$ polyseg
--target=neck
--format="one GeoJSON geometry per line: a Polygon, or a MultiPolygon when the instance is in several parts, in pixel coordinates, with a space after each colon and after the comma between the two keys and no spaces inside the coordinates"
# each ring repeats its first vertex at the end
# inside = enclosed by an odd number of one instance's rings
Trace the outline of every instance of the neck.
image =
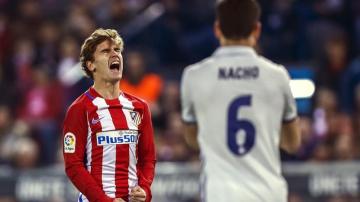
{"type": "Polygon", "coordinates": [[[121,92],[120,87],[119,81],[118,81],[114,83],[108,82],[94,82],[93,88],[104,98],[107,99],[113,99],[118,98],[121,92]]]}
{"type": "Polygon", "coordinates": [[[223,46],[242,46],[255,47],[256,43],[256,41],[253,36],[252,38],[251,35],[249,38],[241,39],[229,39],[225,38],[225,37],[220,39],[220,45],[223,46]]]}

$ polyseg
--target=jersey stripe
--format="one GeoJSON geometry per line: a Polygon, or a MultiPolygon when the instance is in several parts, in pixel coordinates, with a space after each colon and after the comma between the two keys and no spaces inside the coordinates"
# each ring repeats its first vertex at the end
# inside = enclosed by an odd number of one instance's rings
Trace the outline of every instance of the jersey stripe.
{"type": "MultiPolygon", "coordinates": [[[[136,149],[137,144],[129,144],[129,152],[128,150],[129,156],[128,175],[128,179],[129,193],[130,193],[132,188],[136,186],[138,184],[137,171],[137,167],[136,169],[137,162],[136,149]]],[[[131,112],[133,112],[134,107],[131,101],[125,97],[121,94],[119,98],[120,101],[124,107],[122,109],[124,114],[126,118],[126,122],[128,126],[128,128],[134,130],[138,130],[138,128],[135,121],[136,117],[131,117],[131,112]]]]}
{"type": "Polygon", "coordinates": [[[86,149],[86,163],[87,171],[88,169],[89,173],[91,173],[92,157],[92,141],[91,139],[92,135],[91,137],[92,132],[89,122],[88,113],[87,115],[88,132],[87,138],[86,149]]]}
{"type": "MultiPolygon", "coordinates": [[[[101,126],[100,122],[95,123],[92,123],[93,118],[97,119],[99,118],[97,114],[96,113],[90,114],[89,112],[95,112],[98,110],[98,106],[96,106],[93,102],[89,102],[88,107],[88,125],[91,129],[88,130],[88,135],[90,135],[90,137],[88,137],[88,141],[87,146],[86,150],[87,154],[87,168],[88,170],[95,180],[95,181],[99,183],[99,186],[101,186],[102,178],[102,170],[103,152],[102,148],[96,146],[96,137],[94,133],[93,135],[92,129],[97,128],[101,128],[101,126]]],[[[85,197],[84,195],[83,198],[85,197]]]]}
{"type": "MultiPolygon", "coordinates": [[[[92,132],[91,128],[89,124],[89,119],[87,114],[87,116],[88,132],[86,146],[86,164],[87,170],[88,170],[90,174],[92,170],[91,168],[92,162],[92,153],[93,155],[92,148],[93,150],[92,143],[92,132]]],[[[87,198],[81,193],[80,192],[79,202],[89,202],[87,198]]]]}
{"type": "MultiPolygon", "coordinates": [[[[139,115],[138,119],[140,119],[138,123],[140,125],[137,125],[138,130],[140,131],[141,129],[142,120],[144,112],[147,109],[144,109],[142,104],[139,102],[132,102],[133,107],[136,109],[142,110],[143,111],[139,111],[141,115],[139,115]]],[[[136,151],[134,155],[135,157],[135,162],[136,160],[135,164],[137,164],[138,156],[138,144],[136,144],[135,147],[135,151],[136,151]]],[[[137,166],[136,168],[136,177],[137,177],[139,172],[138,171],[137,166]]],[[[139,133],[138,138],[138,142],[140,138],[140,136],[143,134],[139,133]]]]}
{"type": "MultiPolygon", "coordinates": [[[[116,152],[116,145],[109,144],[111,145],[104,145],[103,148],[102,171],[102,183],[103,189],[108,196],[111,197],[115,198],[116,187],[115,182],[115,174],[116,152]]],[[[99,118],[102,129],[102,131],[107,131],[116,129],[115,128],[110,113],[108,109],[108,106],[104,99],[98,97],[93,100],[94,105],[97,106],[98,110],[97,109],[97,114],[99,118]]],[[[96,135],[93,135],[95,138],[96,139],[96,135]]]]}
{"type": "MultiPolygon", "coordinates": [[[[123,145],[115,145],[116,147],[116,152],[114,155],[116,158],[116,171],[116,176],[126,176],[128,171],[127,172],[127,168],[129,163],[128,154],[128,147],[130,147],[126,144],[121,144],[123,145]]],[[[129,128],[127,126],[125,117],[122,110],[121,111],[122,106],[118,98],[114,100],[106,100],[106,103],[110,106],[109,111],[112,118],[112,120],[117,120],[114,123],[115,128],[120,129],[125,129],[129,128]]],[[[127,178],[123,178],[117,177],[115,179],[115,184],[117,188],[115,194],[116,198],[118,198],[122,196],[126,196],[128,195],[127,191],[128,187],[127,178]]]]}
{"type": "Polygon", "coordinates": [[[126,118],[127,124],[129,129],[137,130],[138,128],[136,124],[135,126],[135,121],[133,121],[131,116],[130,113],[131,112],[133,111],[134,107],[132,103],[132,102],[122,95],[120,95],[119,99],[123,106],[123,112],[126,118]]]}

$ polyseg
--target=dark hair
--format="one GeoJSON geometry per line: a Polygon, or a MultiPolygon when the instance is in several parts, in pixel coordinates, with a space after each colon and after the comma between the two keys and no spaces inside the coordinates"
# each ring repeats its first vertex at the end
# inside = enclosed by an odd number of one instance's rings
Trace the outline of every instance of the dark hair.
{"type": "Polygon", "coordinates": [[[80,61],[82,69],[85,73],[88,76],[93,79],[93,77],[92,73],[87,67],[86,62],[89,61],[93,61],[93,55],[96,50],[96,47],[101,43],[106,40],[111,40],[115,42],[116,44],[120,46],[121,51],[123,50],[123,46],[124,44],[123,40],[116,30],[112,29],[104,29],[100,28],[96,30],[84,41],[84,42],[81,48],[80,57],[80,61]]]}
{"type": "Polygon", "coordinates": [[[224,36],[229,39],[237,39],[246,38],[250,35],[259,19],[260,19],[261,9],[257,1],[255,0],[223,0],[218,3],[216,10],[216,17],[219,23],[220,28],[224,36]]]}

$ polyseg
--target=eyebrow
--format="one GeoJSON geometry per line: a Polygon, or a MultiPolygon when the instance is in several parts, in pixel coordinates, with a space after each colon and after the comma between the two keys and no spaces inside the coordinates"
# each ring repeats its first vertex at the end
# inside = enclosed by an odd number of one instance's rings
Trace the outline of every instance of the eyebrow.
{"type": "MultiPolygon", "coordinates": [[[[110,48],[102,48],[104,49],[100,49],[99,52],[108,52],[112,49],[110,48]]],[[[122,49],[119,47],[116,47],[112,48],[116,51],[118,51],[122,49]]]]}
{"type": "Polygon", "coordinates": [[[99,51],[101,52],[106,52],[110,51],[110,48],[104,48],[99,51]]]}

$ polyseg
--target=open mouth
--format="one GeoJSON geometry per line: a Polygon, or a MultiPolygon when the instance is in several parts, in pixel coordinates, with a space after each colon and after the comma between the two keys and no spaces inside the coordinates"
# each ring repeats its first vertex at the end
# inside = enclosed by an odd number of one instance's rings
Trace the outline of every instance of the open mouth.
{"type": "Polygon", "coordinates": [[[120,63],[117,61],[115,61],[110,64],[110,69],[113,70],[120,70],[120,63]]]}

